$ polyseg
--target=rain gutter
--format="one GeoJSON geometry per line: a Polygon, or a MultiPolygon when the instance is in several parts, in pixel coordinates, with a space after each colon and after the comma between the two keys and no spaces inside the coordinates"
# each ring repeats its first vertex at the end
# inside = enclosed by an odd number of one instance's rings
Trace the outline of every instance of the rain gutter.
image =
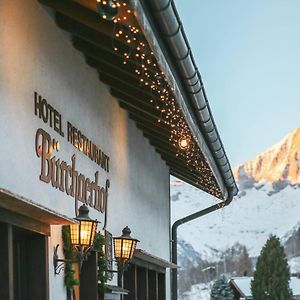
{"type": "Polygon", "coordinates": [[[224,199],[227,199],[229,189],[236,195],[238,191],[227,156],[215,124],[205,91],[200,73],[195,63],[193,55],[173,0],[131,0],[134,7],[137,12],[137,18],[149,43],[155,50],[158,56],[161,66],[171,83],[175,88],[175,95],[178,102],[195,138],[207,161],[213,173],[222,192],[224,199]]]}
{"type": "MultiPolygon", "coordinates": [[[[229,195],[229,196],[226,201],[221,202],[199,211],[180,219],[175,222],[174,223],[172,227],[172,263],[176,264],[177,266],[177,230],[179,226],[208,214],[213,212],[230,204],[235,194],[233,194],[230,190],[229,195]]],[[[178,284],[177,274],[178,276],[177,268],[175,268],[171,270],[171,300],[177,300],[178,294],[178,287],[177,282],[178,284]]]]}

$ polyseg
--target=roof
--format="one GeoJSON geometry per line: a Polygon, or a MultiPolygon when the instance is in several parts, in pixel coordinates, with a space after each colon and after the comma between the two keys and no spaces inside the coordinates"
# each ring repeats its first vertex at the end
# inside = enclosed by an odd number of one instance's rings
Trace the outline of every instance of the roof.
{"type": "Polygon", "coordinates": [[[162,268],[169,268],[173,269],[178,267],[177,265],[164,259],[160,258],[141,249],[136,249],[134,253],[133,262],[137,264],[138,264],[139,261],[143,261],[141,262],[151,264],[153,265],[156,265],[162,268]]]}
{"type": "Polygon", "coordinates": [[[295,277],[291,277],[290,284],[290,288],[292,289],[294,297],[295,296],[300,296],[300,278],[295,277]]]}
{"type": "MultiPolygon", "coordinates": [[[[161,36],[162,43],[166,44],[166,48],[162,47],[165,55],[172,61],[171,65],[171,71],[178,82],[183,84],[180,87],[184,98],[183,102],[187,104],[192,111],[192,115],[187,117],[191,127],[196,127],[201,132],[202,136],[198,136],[198,144],[202,146],[202,149],[208,158],[212,155],[213,161],[208,162],[214,172],[215,169],[215,163],[225,184],[225,186],[234,195],[238,192],[228,159],[216,126],[213,117],[200,73],[197,67],[187,38],[185,34],[183,26],[173,0],[158,0],[148,1],[144,0],[138,1],[136,0],[132,2],[138,3],[142,2],[149,9],[150,13],[156,21],[151,24],[157,25],[157,40],[161,36]]],[[[218,174],[214,174],[218,179],[218,174]]],[[[151,29],[153,33],[153,25],[151,29]]]]}
{"type": "Polygon", "coordinates": [[[118,17],[112,22],[100,18],[97,10],[96,1],[92,0],[40,0],[40,2],[52,8],[55,13],[55,21],[60,28],[70,33],[74,47],[83,53],[87,63],[98,71],[100,80],[110,86],[111,95],[118,99],[120,107],[124,108],[169,167],[171,174],[223,200],[238,192],[225,151],[213,119],[206,95],[201,77],[196,66],[175,7],[173,1],[153,1],[149,2],[140,0],[122,1],[115,1],[119,6],[118,17]],[[181,137],[187,137],[190,143],[189,147],[184,150],[177,146],[181,137]]]}
{"type": "MultiPolygon", "coordinates": [[[[247,297],[247,299],[252,299],[251,286],[251,282],[253,279],[253,277],[234,277],[230,279],[230,281],[233,285],[239,292],[242,297],[247,297]]],[[[292,288],[293,296],[300,296],[300,278],[295,277],[291,277],[290,284],[290,285],[291,290],[292,288]]]]}
{"type": "Polygon", "coordinates": [[[252,298],[251,287],[251,282],[253,278],[254,277],[233,277],[235,278],[231,278],[230,281],[240,294],[243,297],[252,298]]]}

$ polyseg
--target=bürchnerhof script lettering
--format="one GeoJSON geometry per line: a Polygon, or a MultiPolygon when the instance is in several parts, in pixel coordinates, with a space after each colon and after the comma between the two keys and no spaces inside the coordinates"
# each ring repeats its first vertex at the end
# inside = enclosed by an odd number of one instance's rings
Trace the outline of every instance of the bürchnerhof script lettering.
{"type": "MultiPolygon", "coordinates": [[[[109,157],[94,143],[80,130],[79,130],[69,122],[67,122],[67,140],[79,151],[84,154],[104,170],[109,173],[109,157]]],[[[42,119],[45,124],[47,124],[63,137],[64,137],[62,115],[41,96],[35,92],[34,95],[34,109],[35,115],[42,119]]]]}
{"type": "MultiPolygon", "coordinates": [[[[107,218],[108,192],[110,185],[109,179],[106,179],[104,186],[99,186],[99,171],[95,172],[93,181],[76,169],[76,155],[73,154],[68,163],[55,155],[54,151],[59,152],[60,146],[59,142],[51,137],[51,135],[41,128],[38,127],[35,138],[35,151],[41,162],[40,180],[46,183],[51,184],[53,188],[58,189],[75,199],[75,211],[78,212],[79,201],[91,207],[104,214],[104,229],[106,226],[107,218]]],[[[35,114],[63,137],[62,122],[62,117],[48,102],[36,93],[34,94],[35,114]]],[[[81,147],[80,140],[81,136],[83,143],[90,144],[91,142],[84,136],[83,138],[81,133],[78,134],[76,128],[76,137],[70,140],[70,135],[73,134],[74,127],[70,128],[70,124],[68,121],[68,141],[72,143],[79,150],[88,156],[107,172],[109,171],[108,163],[109,157],[102,152],[98,147],[94,145],[93,155],[91,158],[88,154],[87,146],[81,147]],[[78,138],[78,143],[73,141],[78,138]]]]}

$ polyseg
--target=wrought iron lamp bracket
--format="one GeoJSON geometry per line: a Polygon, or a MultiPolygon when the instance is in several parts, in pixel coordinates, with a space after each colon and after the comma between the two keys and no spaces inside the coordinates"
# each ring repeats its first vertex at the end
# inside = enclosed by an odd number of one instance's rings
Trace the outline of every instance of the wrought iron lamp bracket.
{"type": "Polygon", "coordinates": [[[124,273],[128,268],[129,264],[129,260],[116,260],[117,265],[118,269],[119,274],[120,273],[124,273]]]}
{"type": "Polygon", "coordinates": [[[114,262],[117,266],[117,270],[114,270],[110,269],[106,271],[110,273],[115,273],[122,274],[127,270],[129,265],[129,261],[127,260],[113,260],[114,262]]]}
{"type": "Polygon", "coordinates": [[[65,267],[65,264],[70,263],[78,263],[79,265],[79,270],[81,270],[82,265],[85,260],[87,260],[89,254],[90,253],[86,251],[89,249],[80,248],[77,255],[77,259],[73,260],[69,259],[62,259],[58,257],[58,250],[59,244],[57,244],[54,249],[53,260],[54,270],[54,274],[58,276],[65,267]]]}

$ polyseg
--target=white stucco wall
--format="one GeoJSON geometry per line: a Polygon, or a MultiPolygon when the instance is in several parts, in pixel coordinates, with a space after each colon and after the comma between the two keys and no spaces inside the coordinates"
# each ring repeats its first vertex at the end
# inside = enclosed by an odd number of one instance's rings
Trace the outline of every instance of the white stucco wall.
{"type": "MultiPolygon", "coordinates": [[[[68,36],[57,27],[50,12],[35,0],[2,0],[0,4],[0,134],[1,145],[0,166],[0,187],[7,189],[70,217],[74,217],[74,199],[66,194],[39,180],[40,170],[40,161],[35,152],[35,135],[38,128],[42,128],[60,142],[60,150],[55,155],[70,164],[72,155],[77,154],[77,170],[93,180],[96,170],[100,175],[100,184],[104,184],[106,177],[110,179],[108,206],[108,220],[107,229],[114,235],[120,235],[122,228],[128,225],[132,231],[132,235],[140,240],[139,248],[165,259],[169,260],[169,170],[158,154],[128,117],[126,112],[119,107],[117,101],[109,93],[109,88],[99,82],[97,72],[86,64],[81,53],[74,49],[68,36]],[[68,120],[95,142],[110,158],[110,170],[108,174],[67,142],[66,133],[66,124],[68,120]],[[61,113],[65,137],[63,138],[34,114],[34,91],[41,95],[56,109],[61,113]]],[[[63,276],[54,276],[52,262],[53,247],[60,242],[60,228],[53,225],[49,248],[50,280],[50,299],[55,300],[65,299],[63,284],[63,276]]],[[[90,209],[90,217],[102,220],[103,216],[94,209],[90,209]]]]}

